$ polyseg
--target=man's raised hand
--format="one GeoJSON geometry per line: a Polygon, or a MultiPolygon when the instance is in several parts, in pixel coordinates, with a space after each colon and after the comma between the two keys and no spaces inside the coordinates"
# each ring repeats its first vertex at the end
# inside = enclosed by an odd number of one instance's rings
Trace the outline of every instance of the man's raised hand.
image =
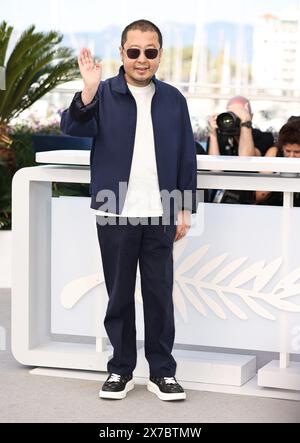
{"type": "Polygon", "coordinates": [[[81,95],[82,100],[85,105],[89,104],[93,99],[97,92],[98,87],[100,83],[101,79],[102,68],[100,63],[94,61],[91,54],[90,50],[84,47],[80,52],[78,59],[78,63],[80,71],[84,84],[84,88],[81,95]]]}

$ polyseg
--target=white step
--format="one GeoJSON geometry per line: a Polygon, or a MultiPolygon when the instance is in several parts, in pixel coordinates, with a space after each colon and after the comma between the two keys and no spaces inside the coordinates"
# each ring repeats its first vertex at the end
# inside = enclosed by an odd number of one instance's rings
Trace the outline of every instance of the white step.
{"type": "MultiPolygon", "coordinates": [[[[247,355],[233,354],[180,350],[174,350],[172,353],[177,363],[176,378],[185,381],[203,383],[209,383],[221,385],[241,386],[256,375],[256,357],[247,355]]],[[[137,366],[135,370],[135,375],[141,377],[147,377],[149,373],[148,364],[144,356],[144,348],[138,351],[138,359],[137,366]]]]}
{"type": "Polygon", "coordinates": [[[258,371],[258,386],[265,387],[284,389],[300,391],[300,362],[289,362],[289,366],[286,368],[280,368],[280,362],[274,360],[269,363],[258,371]]]}

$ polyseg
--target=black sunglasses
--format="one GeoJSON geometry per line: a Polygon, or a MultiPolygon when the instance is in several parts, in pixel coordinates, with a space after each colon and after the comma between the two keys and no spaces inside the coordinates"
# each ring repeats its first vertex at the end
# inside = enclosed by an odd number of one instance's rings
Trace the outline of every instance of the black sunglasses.
{"type": "MultiPolygon", "coordinates": [[[[136,59],[140,56],[141,50],[142,49],[136,48],[132,48],[126,49],[123,47],[129,59],[136,59]]],[[[144,50],[143,51],[147,59],[154,59],[158,56],[159,50],[155,48],[148,48],[144,50]]]]}

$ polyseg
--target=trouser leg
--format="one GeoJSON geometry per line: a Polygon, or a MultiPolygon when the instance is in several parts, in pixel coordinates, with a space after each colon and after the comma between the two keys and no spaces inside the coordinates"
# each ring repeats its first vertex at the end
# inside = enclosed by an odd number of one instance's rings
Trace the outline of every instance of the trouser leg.
{"type": "Polygon", "coordinates": [[[145,355],[149,365],[151,376],[174,376],[176,371],[176,363],[171,353],[173,348],[175,332],[173,300],[172,296],[173,288],[173,246],[176,230],[175,224],[165,226],[144,226],[142,242],[139,260],[144,311],[145,335],[145,355]]]}
{"type": "Polygon", "coordinates": [[[135,368],[137,355],[136,344],[135,307],[134,299],[137,265],[140,247],[142,233],[141,226],[133,226],[129,224],[124,226],[117,224],[100,226],[97,222],[97,230],[102,259],[105,281],[109,299],[104,324],[110,341],[114,350],[112,359],[108,362],[107,371],[117,373],[123,375],[131,374],[135,368]]]}

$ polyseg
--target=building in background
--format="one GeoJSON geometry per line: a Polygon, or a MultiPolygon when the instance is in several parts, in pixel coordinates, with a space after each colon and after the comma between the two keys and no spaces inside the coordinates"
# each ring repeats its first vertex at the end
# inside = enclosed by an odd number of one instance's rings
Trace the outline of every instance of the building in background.
{"type": "Polygon", "coordinates": [[[259,88],[268,89],[277,89],[277,94],[288,94],[288,91],[295,90],[300,90],[300,12],[299,11],[287,11],[279,17],[269,14],[264,15],[259,18],[253,32],[253,51],[252,74],[252,83],[259,88]]]}

